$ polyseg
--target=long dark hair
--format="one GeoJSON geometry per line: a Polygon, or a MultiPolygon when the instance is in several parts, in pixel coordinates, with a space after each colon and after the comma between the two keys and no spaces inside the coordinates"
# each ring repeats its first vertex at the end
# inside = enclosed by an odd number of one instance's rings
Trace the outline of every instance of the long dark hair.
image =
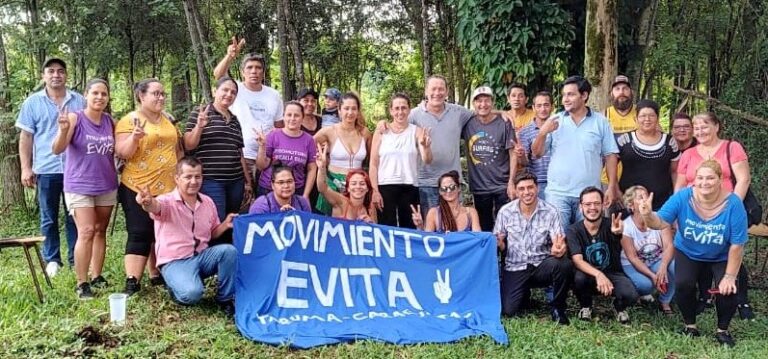
{"type": "MultiPolygon", "coordinates": [[[[448,231],[453,232],[457,231],[457,224],[454,217],[449,204],[442,196],[438,196],[438,203],[440,214],[442,221],[442,226],[444,231],[448,231]]],[[[453,170],[440,176],[438,180],[438,188],[440,187],[441,183],[444,178],[449,178],[453,179],[456,186],[460,186],[459,175],[457,171],[453,170]]]]}

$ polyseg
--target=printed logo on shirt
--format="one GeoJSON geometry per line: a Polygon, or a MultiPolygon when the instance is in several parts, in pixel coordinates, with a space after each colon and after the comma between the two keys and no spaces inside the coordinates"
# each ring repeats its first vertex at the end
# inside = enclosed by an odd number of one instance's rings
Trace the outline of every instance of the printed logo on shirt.
{"type": "Polygon", "coordinates": [[[496,140],[494,136],[484,131],[480,131],[472,136],[469,140],[470,157],[474,165],[487,165],[492,164],[498,155],[499,149],[496,145],[496,140]]]}
{"type": "Polygon", "coordinates": [[[585,253],[587,262],[596,267],[597,269],[604,270],[607,268],[610,263],[610,251],[607,243],[603,242],[597,242],[589,245],[586,249],[585,253]]]}
{"type": "Polygon", "coordinates": [[[697,243],[708,245],[722,245],[724,242],[724,232],[727,227],[723,224],[710,224],[697,222],[686,218],[683,230],[683,237],[687,240],[691,240],[697,243]]]}

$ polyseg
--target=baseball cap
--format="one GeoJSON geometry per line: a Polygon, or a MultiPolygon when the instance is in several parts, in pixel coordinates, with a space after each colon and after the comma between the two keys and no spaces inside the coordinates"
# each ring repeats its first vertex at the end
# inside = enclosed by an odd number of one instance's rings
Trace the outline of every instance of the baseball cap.
{"type": "Polygon", "coordinates": [[[337,101],[339,101],[342,95],[340,91],[338,89],[334,88],[329,88],[325,91],[324,95],[325,97],[329,97],[336,100],[337,101]]]}
{"type": "Polygon", "coordinates": [[[44,63],[43,64],[43,69],[50,67],[51,65],[55,63],[61,65],[64,69],[68,68],[64,60],[55,57],[51,57],[51,58],[46,59],[44,63]]]}
{"type": "Polygon", "coordinates": [[[486,86],[481,86],[477,88],[476,88],[473,93],[471,98],[473,102],[478,96],[484,95],[489,96],[493,99],[494,95],[493,91],[490,87],[486,86]]]}
{"type": "Polygon", "coordinates": [[[612,88],[616,86],[618,84],[623,83],[630,87],[631,89],[631,84],[629,79],[627,76],[623,75],[619,75],[614,78],[614,79],[611,86],[612,88]]]}
{"type": "Polygon", "coordinates": [[[304,88],[299,91],[299,92],[296,98],[297,99],[301,99],[305,97],[310,95],[314,97],[316,99],[318,98],[318,94],[314,89],[310,88],[304,88]]]}

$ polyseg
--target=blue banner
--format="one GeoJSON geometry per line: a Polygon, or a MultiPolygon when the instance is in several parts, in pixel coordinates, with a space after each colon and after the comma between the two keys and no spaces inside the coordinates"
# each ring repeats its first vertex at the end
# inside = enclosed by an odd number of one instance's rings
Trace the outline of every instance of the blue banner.
{"type": "Polygon", "coordinates": [[[303,348],[366,339],[402,344],[455,341],[470,336],[487,334],[498,343],[506,344],[508,339],[500,320],[500,297],[495,238],[489,233],[460,232],[447,234],[429,233],[352,221],[339,220],[313,214],[293,211],[281,213],[241,216],[234,223],[234,243],[239,252],[236,282],[236,326],[244,336],[259,342],[303,348]]]}

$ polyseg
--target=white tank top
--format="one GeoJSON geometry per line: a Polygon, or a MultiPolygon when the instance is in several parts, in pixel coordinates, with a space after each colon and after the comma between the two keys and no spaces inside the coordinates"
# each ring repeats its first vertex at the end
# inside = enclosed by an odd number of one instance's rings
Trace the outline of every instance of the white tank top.
{"type": "Polygon", "coordinates": [[[407,128],[402,132],[397,134],[389,131],[381,136],[381,140],[379,151],[378,184],[382,185],[393,184],[407,184],[414,185],[417,179],[418,151],[415,138],[416,126],[410,123],[407,128]]]}
{"type": "Polygon", "coordinates": [[[358,150],[355,154],[348,148],[345,145],[337,135],[336,140],[331,147],[331,150],[329,154],[329,164],[338,168],[353,169],[361,169],[367,154],[365,138],[361,136],[361,141],[358,150]]]}

